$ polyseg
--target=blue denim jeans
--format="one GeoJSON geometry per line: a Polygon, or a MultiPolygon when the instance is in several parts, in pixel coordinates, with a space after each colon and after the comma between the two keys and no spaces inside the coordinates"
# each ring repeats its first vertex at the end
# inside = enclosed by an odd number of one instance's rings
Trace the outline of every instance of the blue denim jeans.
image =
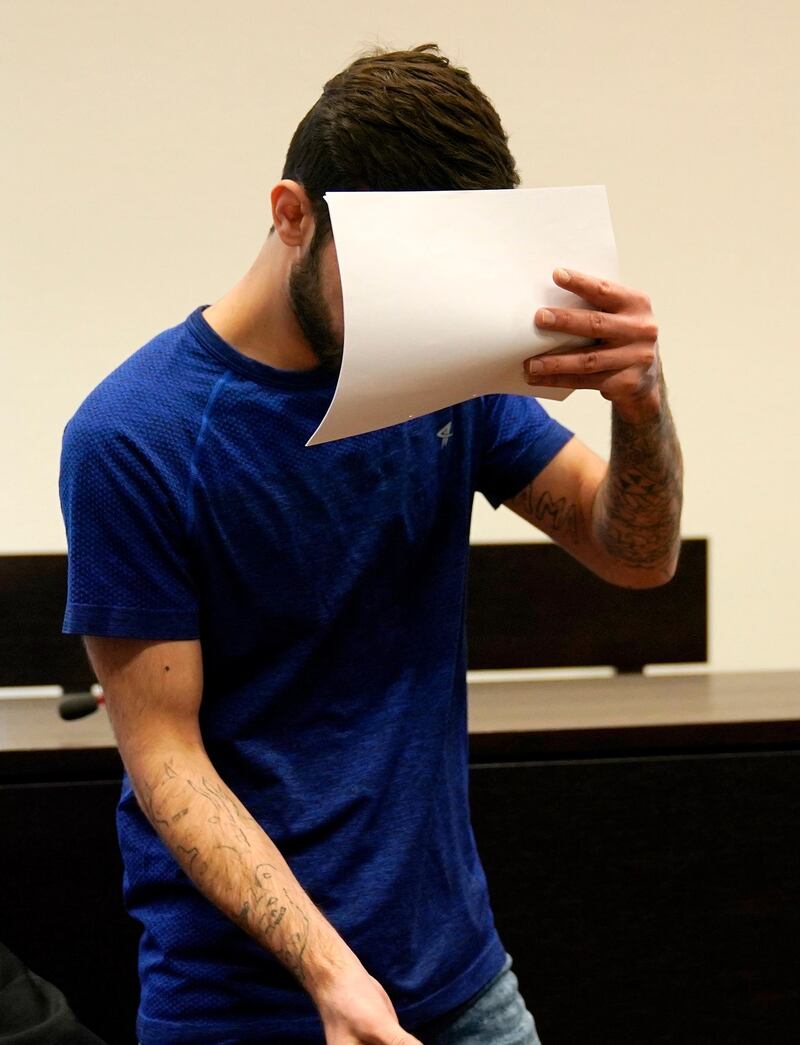
{"type": "Polygon", "coordinates": [[[518,989],[518,980],[511,970],[512,958],[507,954],[503,969],[479,992],[456,1010],[423,1025],[409,1030],[425,1045],[541,1045],[532,1015],[528,1011],[518,989]]]}

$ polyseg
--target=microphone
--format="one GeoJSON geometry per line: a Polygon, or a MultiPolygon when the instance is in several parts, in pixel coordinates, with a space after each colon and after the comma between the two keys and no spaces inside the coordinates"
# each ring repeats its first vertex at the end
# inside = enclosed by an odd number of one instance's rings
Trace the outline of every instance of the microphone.
{"type": "Polygon", "coordinates": [[[63,720],[75,720],[86,716],[96,711],[99,706],[105,702],[102,693],[96,695],[90,691],[86,693],[78,693],[66,694],[60,698],[58,706],[58,713],[63,720]]]}

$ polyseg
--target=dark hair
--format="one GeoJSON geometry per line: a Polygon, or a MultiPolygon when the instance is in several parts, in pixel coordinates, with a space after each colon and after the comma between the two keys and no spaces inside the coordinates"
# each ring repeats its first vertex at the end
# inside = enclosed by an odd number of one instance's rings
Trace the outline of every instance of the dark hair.
{"type": "Polygon", "coordinates": [[[467,71],[452,65],[433,43],[405,51],[378,50],[361,57],[326,83],[322,95],[300,123],[288,149],[283,175],[302,184],[313,203],[317,222],[329,230],[327,207],[320,198],[327,190],[424,190],[514,188],[520,181],[499,116],[486,96],[474,85],[467,71]]]}

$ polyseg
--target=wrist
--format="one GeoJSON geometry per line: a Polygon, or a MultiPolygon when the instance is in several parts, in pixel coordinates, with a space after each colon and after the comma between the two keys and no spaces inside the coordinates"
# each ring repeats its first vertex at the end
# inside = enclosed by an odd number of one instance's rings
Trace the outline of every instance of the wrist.
{"type": "Polygon", "coordinates": [[[337,946],[319,952],[313,967],[307,970],[305,986],[320,1013],[334,1004],[334,999],[347,989],[347,985],[360,980],[368,974],[354,952],[340,939],[337,946]]]}
{"type": "Polygon", "coordinates": [[[662,411],[663,401],[660,387],[657,385],[646,394],[631,398],[612,400],[612,407],[616,415],[625,423],[636,425],[651,421],[659,417],[662,411]]]}

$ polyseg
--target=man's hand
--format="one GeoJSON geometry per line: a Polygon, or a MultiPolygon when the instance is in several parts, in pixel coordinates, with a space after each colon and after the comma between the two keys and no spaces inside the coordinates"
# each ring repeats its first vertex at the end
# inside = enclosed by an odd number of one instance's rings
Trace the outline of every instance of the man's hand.
{"type": "Polygon", "coordinates": [[[595,339],[583,349],[564,349],[525,360],[525,372],[530,385],[596,389],[613,404],[611,450],[609,465],[576,439],[572,439],[525,488],[506,503],[513,511],[532,522],[600,576],[614,584],[637,588],[666,583],[675,573],[680,545],[680,517],[682,501],[682,458],[669,408],[658,352],[657,328],[648,297],[642,292],[578,272],[559,268],[552,274],[556,284],[586,300],[591,309],[541,308],[535,317],[537,327],[595,339]]]}
{"type": "Polygon", "coordinates": [[[530,384],[541,386],[596,389],[611,402],[622,419],[634,423],[658,415],[661,405],[660,366],[657,341],[658,330],[647,295],[640,291],[571,270],[559,268],[553,272],[554,283],[585,299],[592,309],[542,308],[536,313],[535,322],[542,330],[563,332],[595,339],[595,343],[582,349],[571,349],[538,356],[525,361],[526,377],[530,384]]]}
{"type": "Polygon", "coordinates": [[[363,967],[356,967],[341,977],[323,993],[314,998],[322,1018],[325,1034],[326,1045],[423,1045],[417,1039],[402,1029],[388,995],[379,982],[367,973],[363,967]]]}

